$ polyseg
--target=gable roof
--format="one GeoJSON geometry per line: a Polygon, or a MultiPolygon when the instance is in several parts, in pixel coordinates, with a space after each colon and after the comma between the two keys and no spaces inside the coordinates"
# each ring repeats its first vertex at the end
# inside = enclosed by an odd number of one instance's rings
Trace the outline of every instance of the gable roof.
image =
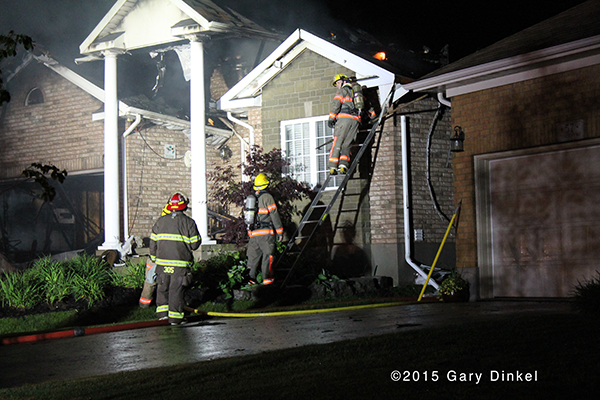
{"type": "Polygon", "coordinates": [[[566,71],[600,63],[600,0],[590,0],[511,36],[433,72],[412,83],[405,85],[407,89],[416,91],[435,90],[446,93],[448,97],[499,86],[537,77],[566,71]]]}
{"type": "Polygon", "coordinates": [[[116,49],[124,51],[165,44],[183,40],[184,35],[199,34],[230,34],[259,36],[273,38],[277,36],[232,10],[226,11],[219,7],[210,0],[118,0],[85,40],[80,45],[80,54],[89,54],[108,49],[116,49]]]}
{"type": "Polygon", "coordinates": [[[358,80],[363,86],[380,88],[380,100],[383,104],[384,98],[395,82],[396,78],[394,73],[376,64],[339,47],[332,43],[324,40],[302,29],[297,29],[278,47],[257,66],[221,97],[217,103],[217,108],[231,112],[240,112],[261,106],[261,93],[264,86],[280,73],[296,58],[306,50],[310,50],[334,62],[355,72],[358,80]]]}

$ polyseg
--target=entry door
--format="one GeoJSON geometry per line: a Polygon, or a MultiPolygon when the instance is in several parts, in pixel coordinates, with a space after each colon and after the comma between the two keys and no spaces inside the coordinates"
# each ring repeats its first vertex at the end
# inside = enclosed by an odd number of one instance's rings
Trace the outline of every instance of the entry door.
{"type": "Polygon", "coordinates": [[[491,242],[492,246],[493,292],[494,297],[569,297],[578,281],[596,276],[595,270],[600,270],[600,145],[583,148],[558,151],[493,160],[489,162],[491,242]]]}

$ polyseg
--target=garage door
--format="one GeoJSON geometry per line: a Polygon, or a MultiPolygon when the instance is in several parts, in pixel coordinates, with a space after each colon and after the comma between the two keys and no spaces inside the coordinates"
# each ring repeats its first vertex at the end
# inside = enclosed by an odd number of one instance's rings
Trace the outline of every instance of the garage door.
{"type": "Polygon", "coordinates": [[[498,297],[569,297],[578,281],[596,276],[595,271],[600,269],[600,145],[578,149],[574,149],[494,160],[489,162],[490,212],[493,278],[493,296],[498,297]]]}

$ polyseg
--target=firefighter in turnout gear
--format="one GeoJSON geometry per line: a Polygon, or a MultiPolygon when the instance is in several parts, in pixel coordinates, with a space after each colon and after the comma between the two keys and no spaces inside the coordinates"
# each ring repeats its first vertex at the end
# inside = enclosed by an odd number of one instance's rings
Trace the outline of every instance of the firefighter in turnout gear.
{"type": "MultiPolygon", "coordinates": [[[[337,87],[337,91],[333,99],[329,116],[328,125],[334,129],[334,141],[330,153],[329,162],[330,174],[335,175],[338,173],[338,166],[340,174],[345,174],[350,164],[351,156],[350,149],[351,144],[356,138],[358,132],[361,119],[360,114],[360,110],[356,107],[354,99],[354,92],[349,78],[342,74],[338,74],[333,79],[333,86],[337,87]]],[[[361,101],[363,95],[359,93],[361,101]]]]}
{"type": "MultiPolygon", "coordinates": [[[[256,176],[254,183],[254,187],[256,199],[256,206],[254,222],[248,225],[248,229],[249,241],[247,249],[248,264],[250,279],[249,284],[253,285],[257,283],[257,270],[260,264],[262,275],[262,284],[267,285],[273,283],[273,269],[276,239],[282,242],[283,238],[283,227],[275,201],[272,195],[266,190],[270,182],[262,172],[256,176]]],[[[246,217],[248,223],[250,218],[246,217]]],[[[250,209],[245,212],[252,212],[250,209]]]]}
{"type": "Polygon", "coordinates": [[[156,269],[158,285],[156,294],[157,314],[159,319],[168,319],[171,325],[177,325],[183,322],[184,314],[184,287],[191,283],[191,275],[189,268],[194,261],[193,251],[199,248],[201,239],[196,223],[184,213],[188,205],[188,200],[180,193],[174,193],[166,207],[169,213],[160,217],[154,225],[150,239],[150,258],[157,264],[156,269]]]}

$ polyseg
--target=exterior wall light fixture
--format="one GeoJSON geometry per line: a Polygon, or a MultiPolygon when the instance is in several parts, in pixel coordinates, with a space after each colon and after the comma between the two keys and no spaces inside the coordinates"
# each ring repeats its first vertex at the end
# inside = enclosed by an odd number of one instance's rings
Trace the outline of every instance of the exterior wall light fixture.
{"type": "Polygon", "coordinates": [[[463,152],[464,150],[464,146],[465,134],[461,126],[455,126],[453,132],[453,134],[450,139],[450,148],[451,152],[463,152]]]}

